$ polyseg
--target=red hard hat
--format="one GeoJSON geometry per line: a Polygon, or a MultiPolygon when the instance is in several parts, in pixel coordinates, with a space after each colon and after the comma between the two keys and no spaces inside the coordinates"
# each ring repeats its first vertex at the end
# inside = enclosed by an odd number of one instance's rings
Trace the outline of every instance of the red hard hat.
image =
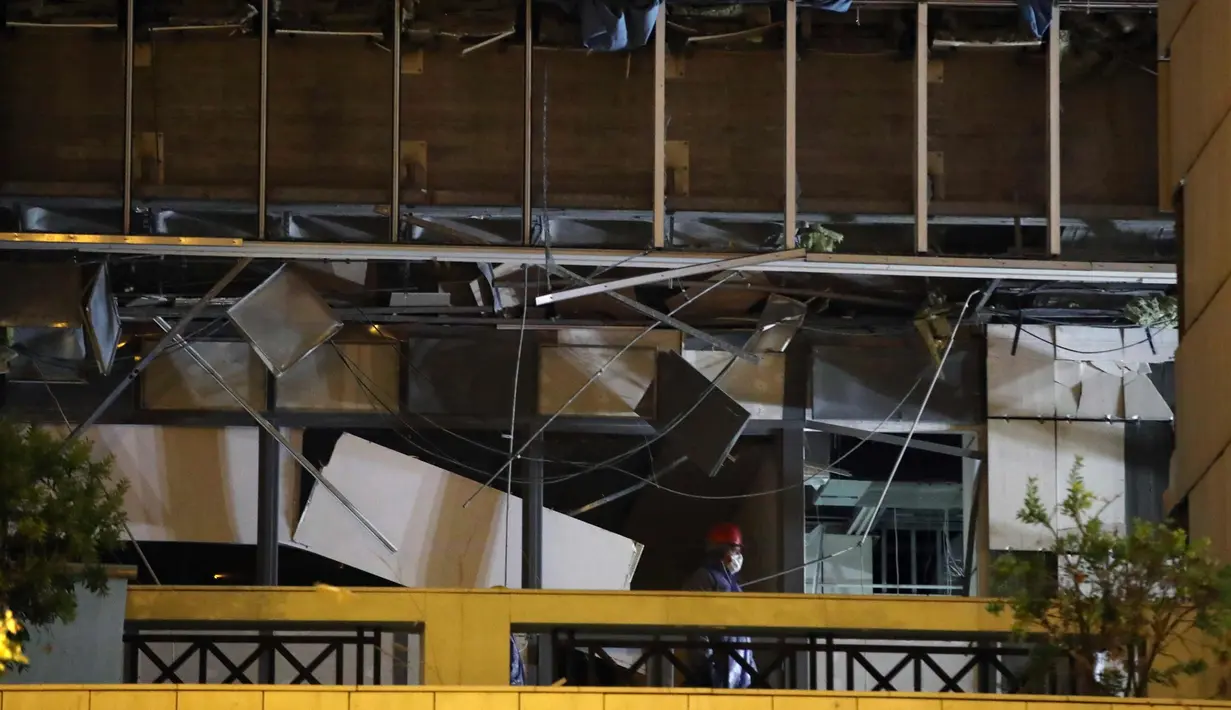
{"type": "Polygon", "coordinates": [[[715,545],[723,545],[742,546],[742,535],[739,527],[731,523],[721,523],[712,527],[707,534],[707,543],[715,545]]]}

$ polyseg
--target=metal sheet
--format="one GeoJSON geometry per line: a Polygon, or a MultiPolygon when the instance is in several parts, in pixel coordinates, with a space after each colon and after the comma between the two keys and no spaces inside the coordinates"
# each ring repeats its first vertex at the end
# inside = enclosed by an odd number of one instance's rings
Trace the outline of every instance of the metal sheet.
{"type": "Polygon", "coordinates": [[[263,283],[229,309],[228,315],[275,377],[279,377],[339,331],[343,325],[324,301],[292,265],[283,265],[263,283]]]}
{"type": "MultiPolygon", "coordinates": [[[[892,418],[893,407],[902,400],[920,375],[930,376],[935,363],[919,337],[868,336],[850,340],[850,344],[817,346],[813,350],[812,379],[812,417],[819,420],[894,421],[911,422],[919,410],[926,387],[919,386],[892,418]]],[[[978,340],[961,338],[956,341],[921,420],[925,423],[982,424],[983,418],[982,349],[978,340]]]]}
{"type": "Polygon", "coordinates": [[[121,326],[117,303],[111,291],[108,267],[104,263],[99,269],[91,283],[85,302],[86,329],[94,356],[100,372],[105,375],[109,374],[115,359],[121,336],[121,326]]]}

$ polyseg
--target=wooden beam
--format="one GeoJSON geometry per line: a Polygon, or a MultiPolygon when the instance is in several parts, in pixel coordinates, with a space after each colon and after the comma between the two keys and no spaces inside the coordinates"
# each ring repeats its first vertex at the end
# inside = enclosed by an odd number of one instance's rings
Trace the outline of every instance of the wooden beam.
{"type": "Polygon", "coordinates": [[[133,191],[134,143],[134,81],[135,39],[135,0],[128,0],[126,6],[126,20],[124,50],[125,89],[124,110],[124,151],[122,201],[122,234],[129,234],[131,230],[132,205],[133,191]]]}
{"type": "Polygon", "coordinates": [[[533,43],[532,2],[527,1],[525,5],[524,20],[524,101],[523,150],[522,231],[522,244],[530,247],[533,237],[532,177],[533,123],[533,43]]]}
{"type": "Polygon", "coordinates": [[[797,151],[797,71],[798,55],[797,46],[798,24],[798,13],[797,0],[787,0],[786,5],[785,49],[785,167],[784,248],[788,250],[795,249],[797,245],[798,222],[797,151]]]}
{"type": "Polygon", "coordinates": [[[396,243],[400,237],[400,211],[401,173],[402,165],[400,119],[401,109],[402,57],[401,45],[402,15],[402,0],[393,0],[393,8],[391,46],[392,64],[391,137],[390,211],[389,220],[389,241],[396,243]]]}
{"type": "Polygon", "coordinates": [[[655,23],[654,66],[654,147],[653,246],[657,249],[665,248],[665,217],[666,161],[665,149],[666,139],[666,20],[667,6],[664,2],[659,8],[655,23]]]}
{"type": "Polygon", "coordinates": [[[929,251],[928,228],[929,184],[928,161],[928,64],[929,56],[928,31],[928,2],[920,2],[917,7],[916,36],[914,76],[915,106],[914,181],[915,249],[916,253],[925,254],[929,251]]]}
{"type": "Polygon", "coordinates": [[[1048,252],[1053,257],[1061,255],[1061,154],[1060,120],[1061,116],[1060,93],[1060,53],[1061,45],[1060,30],[1061,12],[1058,4],[1053,3],[1053,12],[1048,30],[1047,57],[1047,120],[1048,152],[1048,199],[1047,210],[1048,224],[1047,228],[1048,252]]]}

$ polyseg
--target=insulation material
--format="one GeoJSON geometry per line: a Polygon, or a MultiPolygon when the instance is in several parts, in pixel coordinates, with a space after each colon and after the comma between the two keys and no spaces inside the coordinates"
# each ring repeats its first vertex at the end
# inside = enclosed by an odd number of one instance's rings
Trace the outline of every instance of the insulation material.
{"type": "MultiPolygon", "coordinates": [[[[517,588],[521,582],[521,500],[424,462],[347,434],[340,438],[329,463],[322,472],[399,550],[392,554],[322,486],[314,487],[294,535],[294,542],[305,549],[408,587],[484,588],[500,585],[517,588]],[[462,506],[477,490],[478,494],[466,508],[462,506]]],[[[544,510],[543,584],[548,589],[628,589],[642,550],[641,544],[554,511],[544,510]]]]}
{"type": "Polygon", "coordinates": [[[654,378],[656,371],[655,348],[632,347],[611,361],[620,351],[622,347],[567,347],[546,345],[540,348],[538,412],[550,416],[563,408],[563,414],[578,416],[636,416],[634,409],[654,378]],[[592,376],[601,371],[599,377],[585,389],[580,390],[592,376]]]}
{"type": "Polygon", "coordinates": [[[1054,371],[1055,351],[1050,326],[1023,326],[1019,338],[1016,326],[990,324],[987,328],[987,397],[989,417],[1008,416],[1051,417],[1056,413],[1054,389],[1055,375],[1054,371]]]}
{"type": "MultiPolygon", "coordinates": [[[[113,456],[115,476],[128,480],[131,486],[124,500],[132,535],[139,541],[159,541],[251,544],[257,543],[258,429],[254,427],[206,428],[135,426],[96,426],[87,432],[95,457],[113,456]]],[[[297,513],[298,466],[289,453],[282,451],[280,540],[290,539],[291,522],[297,513]]],[[[300,431],[287,431],[292,446],[301,447],[300,431]]]]}
{"type": "Polygon", "coordinates": [[[989,548],[995,550],[1033,550],[1050,547],[1046,532],[1017,520],[1017,514],[1025,498],[1028,479],[1037,479],[1040,495],[1047,507],[1055,507],[1057,493],[1055,472],[1057,423],[1053,421],[992,420],[987,423],[988,455],[988,508],[989,548]]]}
{"type": "MultiPolygon", "coordinates": [[[[1110,528],[1123,531],[1126,518],[1124,442],[1125,440],[1124,423],[1076,421],[1056,423],[1055,452],[1055,489],[1058,502],[1067,495],[1070,473],[1078,457],[1082,458],[1081,474],[1085,485],[1097,498],[1091,511],[1110,528]]],[[[1071,519],[1058,512],[1056,524],[1060,530],[1070,529],[1075,525],[1071,519]]]]}
{"type": "Polygon", "coordinates": [[[327,411],[396,411],[399,406],[400,355],[397,342],[377,344],[347,343],[320,347],[298,362],[276,381],[277,404],[280,409],[327,411]]]}
{"type": "MultiPolygon", "coordinates": [[[[785,384],[785,357],[784,353],[762,352],[758,363],[752,363],[741,359],[736,361],[725,374],[718,387],[750,413],[752,419],[781,419],[783,415],[783,399],[785,384]]],[[[725,352],[689,350],[683,352],[684,359],[712,382],[734,356],[725,352]]]]}

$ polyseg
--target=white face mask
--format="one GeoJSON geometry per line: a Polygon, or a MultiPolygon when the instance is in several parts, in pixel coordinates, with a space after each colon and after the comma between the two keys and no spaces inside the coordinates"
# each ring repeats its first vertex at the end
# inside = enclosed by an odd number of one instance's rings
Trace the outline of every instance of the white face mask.
{"type": "Polygon", "coordinates": [[[743,558],[742,553],[733,553],[730,558],[726,566],[729,573],[733,575],[738,574],[742,568],[743,558]]]}

